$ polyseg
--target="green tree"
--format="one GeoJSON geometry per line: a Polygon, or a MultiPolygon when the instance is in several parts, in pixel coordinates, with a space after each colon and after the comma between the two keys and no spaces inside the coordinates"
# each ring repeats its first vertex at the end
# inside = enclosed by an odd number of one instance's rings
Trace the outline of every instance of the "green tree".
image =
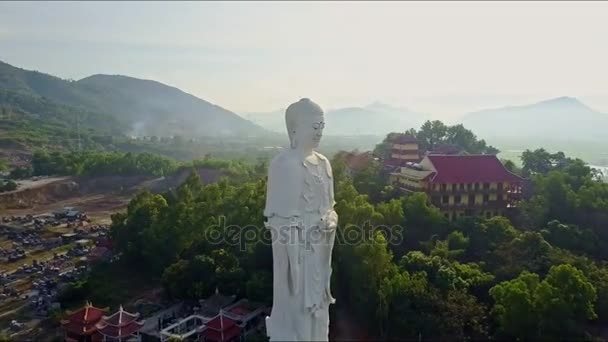
{"type": "Polygon", "coordinates": [[[426,121],[421,127],[416,136],[419,141],[421,147],[425,150],[433,150],[436,145],[446,142],[446,136],[448,131],[448,127],[440,121],[436,120],[434,121],[426,121]]]}
{"type": "Polygon", "coordinates": [[[445,233],[446,227],[446,221],[444,217],[438,209],[430,204],[425,193],[415,193],[403,199],[403,210],[405,214],[405,231],[404,240],[405,246],[414,249],[419,248],[419,242],[428,240],[435,235],[441,235],[445,233]]]}
{"type": "Polygon", "coordinates": [[[594,306],[597,296],[596,290],[581,271],[571,265],[552,266],[547,276],[537,287],[535,299],[535,305],[539,313],[539,327],[541,336],[557,338],[577,339],[584,336],[584,325],[587,321],[597,317],[594,306]]]}
{"type": "Polygon", "coordinates": [[[539,318],[539,313],[536,306],[536,290],[540,282],[537,274],[526,272],[524,271],[515,279],[503,282],[491,288],[489,292],[495,303],[492,312],[496,316],[500,332],[506,336],[513,338],[530,339],[537,337],[537,330],[539,318]]]}
{"type": "Polygon", "coordinates": [[[512,338],[529,339],[581,339],[584,335],[584,324],[588,321],[597,317],[594,307],[597,296],[595,288],[580,270],[571,265],[564,264],[551,267],[545,279],[540,282],[538,275],[532,273],[524,272],[516,279],[503,282],[490,289],[490,294],[495,302],[493,312],[498,321],[500,330],[504,335],[512,338]]]}

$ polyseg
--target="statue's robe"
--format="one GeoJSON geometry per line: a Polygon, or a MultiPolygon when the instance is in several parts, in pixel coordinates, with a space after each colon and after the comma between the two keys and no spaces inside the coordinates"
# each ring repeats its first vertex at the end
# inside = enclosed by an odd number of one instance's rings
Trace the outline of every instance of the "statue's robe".
{"type": "Polygon", "coordinates": [[[272,232],[273,244],[273,304],[271,316],[267,320],[267,331],[271,341],[328,341],[329,320],[328,311],[329,305],[335,301],[330,292],[331,264],[331,257],[335,236],[335,230],[328,229],[328,220],[338,220],[333,209],[335,203],[334,199],[333,178],[330,163],[323,155],[315,152],[317,163],[301,160],[293,150],[286,150],[273,159],[269,167],[266,207],[264,213],[268,220],[267,225],[272,232]]]}

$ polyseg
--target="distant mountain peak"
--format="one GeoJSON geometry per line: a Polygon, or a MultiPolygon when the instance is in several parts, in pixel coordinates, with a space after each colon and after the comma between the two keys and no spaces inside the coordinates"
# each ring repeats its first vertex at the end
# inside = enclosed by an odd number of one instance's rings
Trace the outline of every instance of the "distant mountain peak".
{"type": "Polygon", "coordinates": [[[539,105],[546,106],[562,107],[575,108],[581,108],[590,109],[589,107],[576,98],[567,96],[563,96],[555,98],[546,100],[537,103],[534,105],[541,106],[539,105]]]}
{"type": "Polygon", "coordinates": [[[369,110],[384,111],[394,111],[409,112],[411,111],[407,108],[394,106],[380,101],[374,101],[374,102],[362,108],[364,108],[369,110]]]}
{"type": "Polygon", "coordinates": [[[563,96],[525,105],[488,109],[467,114],[462,119],[463,124],[480,136],[485,138],[536,139],[555,141],[562,140],[606,141],[605,127],[608,127],[608,115],[594,110],[574,97],[563,96]]]}
{"type": "Polygon", "coordinates": [[[129,126],[140,126],[144,124],[147,135],[223,136],[256,136],[268,134],[264,129],[228,110],[171,86],[152,80],[140,79],[123,75],[96,74],[73,82],[37,72],[22,69],[0,62],[0,89],[15,91],[49,99],[63,105],[98,113],[106,114],[122,122],[123,132],[127,132],[129,126]]]}

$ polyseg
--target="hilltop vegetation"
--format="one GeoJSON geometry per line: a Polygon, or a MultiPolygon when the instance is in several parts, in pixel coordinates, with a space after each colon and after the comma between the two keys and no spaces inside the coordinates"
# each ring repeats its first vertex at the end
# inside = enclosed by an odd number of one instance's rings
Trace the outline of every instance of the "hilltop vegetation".
{"type": "MultiPolygon", "coordinates": [[[[405,133],[415,137],[418,141],[420,152],[431,151],[442,145],[450,145],[455,147],[462,152],[470,154],[496,154],[500,151],[492,146],[487,145],[484,139],[478,139],[476,135],[470,130],[465,128],[462,124],[448,126],[440,121],[436,120],[434,121],[427,121],[417,130],[413,128],[409,129],[405,133]]],[[[378,157],[387,158],[391,147],[391,142],[396,135],[404,133],[389,133],[380,144],[376,145],[374,152],[378,157]]]]}
{"type": "MultiPolygon", "coordinates": [[[[80,115],[81,123],[93,129],[104,129],[110,125],[113,133],[145,135],[222,136],[258,136],[265,133],[263,129],[227,110],[174,88],[155,81],[144,80],[118,75],[94,75],[78,81],[65,80],[43,73],[25,70],[0,62],[0,90],[10,94],[0,97],[0,104],[10,109],[14,104],[13,97],[18,97],[18,104],[25,112],[41,119],[40,126],[53,125],[47,121],[49,114],[53,117],[62,117],[65,125],[70,125],[75,122],[76,114],[80,115]],[[116,125],[111,121],[118,121],[121,125],[116,125]]],[[[39,126],[32,124],[33,129],[39,126]]]]}
{"type": "MultiPolygon", "coordinates": [[[[378,168],[365,172],[353,180],[345,174],[345,166],[341,158],[333,161],[337,207],[340,219],[333,259],[333,291],[338,299],[337,304],[351,312],[357,325],[367,331],[369,338],[385,340],[421,339],[584,339],[599,335],[597,327],[608,322],[608,266],[605,262],[608,238],[603,229],[608,223],[608,184],[598,181],[597,175],[580,160],[539,150],[526,152],[521,172],[532,177],[534,196],[521,204],[520,214],[511,221],[504,217],[468,218],[449,223],[421,192],[402,197],[386,188],[383,196],[375,196],[369,185],[378,183],[378,168]]],[[[126,211],[113,215],[111,232],[117,251],[123,255],[120,265],[138,265],[138,277],[163,285],[167,296],[178,299],[198,299],[214,293],[215,289],[271,304],[272,254],[263,222],[266,163],[241,167],[240,176],[205,185],[194,174],[175,191],[162,194],[141,193],[131,201],[126,211]]],[[[106,278],[109,265],[102,265],[78,286],[87,290],[70,300],[91,299],[101,304],[123,301],[106,278]]],[[[219,168],[229,168],[229,163],[209,162],[219,168]]]]}
{"type": "Polygon", "coordinates": [[[24,146],[49,146],[76,147],[80,138],[81,146],[92,148],[103,145],[112,135],[119,135],[121,130],[120,121],[110,116],[78,109],[56,103],[46,98],[4,89],[0,89],[0,141],[4,144],[20,144],[24,146]]]}

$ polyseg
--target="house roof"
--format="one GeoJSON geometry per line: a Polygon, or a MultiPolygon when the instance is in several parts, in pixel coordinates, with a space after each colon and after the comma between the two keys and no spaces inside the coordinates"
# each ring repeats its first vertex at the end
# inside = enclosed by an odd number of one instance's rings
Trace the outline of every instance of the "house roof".
{"type": "Polygon", "coordinates": [[[433,165],[436,170],[435,176],[430,179],[430,183],[465,183],[488,182],[520,181],[524,179],[507,170],[495,155],[428,155],[427,157],[433,165]]]}
{"type": "Polygon", "coordinates": [[[264,304],[256,302],[252,302],[246,299],[242,299],[225,308],[223,312],[228,315],[229,318],[234,319],[238,322],[242,322],[247,321],[255,317],[260,314],[263,314],[264,308],[264,304]]]}
{"type": "Polygon", "coordinates": [[[144,323],[142,322],[133,321],[125,325],[119,327],[117,326],[107,325],[98,327],[98,332],[103,335],[110,337],[117,338],[122,338],[127,337],[132,335],[138,331],[143,327],[144,323]]]}
{"type": "Polygon", "coordinates": [[[87,303],[84,307],[74,312],[69,313],[66,319],[61,321],[61,324],[65,330],[75,334],[86,335],[95,332],[96,330],[95,324],[100,320],[107,311],[107,309],[102,309],[94,307],[91,303],[87,303]]]}
{"type": "Polygon", "coordinates": [[[95,323],[90,323],[84,324],[67,321],[62,321],[61,323],[63,328],[65,331],[75,335],[89,335],[95,333],[97,330],[95,326],[95,323]]]}
{"type": "Polygon", "coordinates": [[[87,303],[84,307],[74,312],[68,314],[67,320],[71,322],[80,323],[97,322],[107,311],[107,309],[102,309],[95,307],[91,304],[87,303]]]}
{"type": "Polygon", "coordinates": [[[134,314],[126,311],[120,306],[119,310],[110,316],[103,316],[102,318],[96,326],[100,333],[107,336],[116,338],[129,336],[138,331],[144,325],[144,321],[136,321],[139,317],[139,313],[134,314]]]}
{"type": "Polygon", "coordinates": [[[199,311],[202,316],[209,317],[213,317],[217,315],[221,309],[226,307],[231,304],[235,301],[236,297],[235,295],[227,296],[222,295],[217,292],[205,300],[200,302],[200,311],[199,311]]]}
{"type": "Polygon", "coordinates": [[[107,316],[103,316],[102,322],[109,325],[119,326],[122,325],[127,324],[135,320],[139,317],[139,313],[131,313],[124,310],[122,306],[120,306],[119,310],[111,315],[107,316]]]}
{"type": "Polygon", "coordinates": [[[221,314],[216,317],[210,321],[206,323],[207,328],[202,333],[206,340],[211,341],[228,341],[237,336],[241,333],[241,328],[237,325],[235,321],[221,314]]]}
{"type": "Polygon", "coordinates": [[[225,331],[235,325],[236,325],[236,322],[222,314],[216,317],[210,321],[206,323],[206,326],[211,329],[219,331],[223,330],[225,331]]]}

